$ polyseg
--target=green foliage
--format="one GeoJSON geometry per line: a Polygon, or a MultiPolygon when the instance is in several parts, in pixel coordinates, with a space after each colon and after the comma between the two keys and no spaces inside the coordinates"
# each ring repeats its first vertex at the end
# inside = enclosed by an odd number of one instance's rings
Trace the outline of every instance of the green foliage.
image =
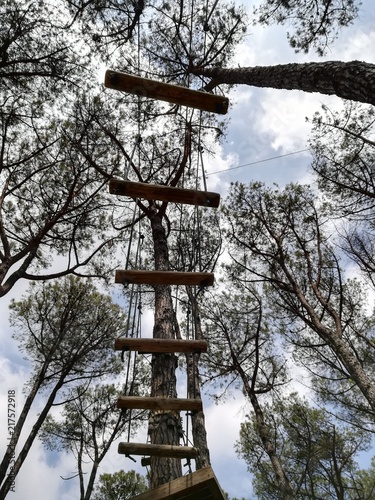
{"type": "MultiPolygon", "coordinates": [[[[364,498],[370,498],[365,492],[370,490],[355,460],[360,452],[369,448],[371,438],[366,431],[344,427],[334,422],[329,414],[323,410],[309,406],[307,402],[293,393],[264,407],[270,435],[287,475],[293,486],[297,498],[364,498]]],[[[237,444],[237,452],[245,460],[254,476],[254,488],[259,499],[279,499],[279,489],[270,463],[258,434],[257,425],[253,418],[241,425],[240,439],[237,444]]],[[[369,482],[373,481],[373,475],[369,482]]]]}
{"type": "Polygon", "coordinates": [[[13,93],[18,98],[23,94],[37,96],[41,99],[49,99],[51,93],[56,97],[63,89],[67,90],[77,83],[83,75],[85,67],[85,55],[81,50],[78,55],[77,35],[72,28],[68,30],[62,19],[68,14],[63,2],[55,2],[51,4],[45,1],[34,2],[29,0],[0,0],[0,23],[2,27],[0,42],[1,57],[0,72],[0,90],[2,94],[13,93]],[[52,87],[49,82],[54,82],[52,87]],[[48,95],[43,94],[47,91],[48,95]]]}
{"type": "Polygon", "coordinates": [[[194,11],[192,15],[192,4],[174,0],[167,2],[161,2],[163,15],[153,16],[149,23],[149,27],[155,35],[152,39],[145,40],[146,50],[154,64],[171,77],[176,82],[185,83],[188,75],[194,86],[202,87],[200,79],[194,82],[194,77],[190,72],[192,64],[201,68],[209,66],[224,66],[233,55],[235,49],[243,38],[246,31],[247,17],[245,9],[233,2],[222,4],[210,0],[203,4],[194,6],[194,11]],[[192,24],[190,19],[193,14],[193,20],[192,24]]]}
{"type": "MultiPolygon", "coordinates": [[[[121,385],[107,384],[102,384],[88,387],[81,385],[70,390],[70,398],[64,406],[60,418],[49,415],[44,424],[39,437],[49,450],[65,451],[72,452],[76,458],[86,464],[91,461],[96,465],[101,461],[112,442],[121,434],[128,425],[132,427],[133,433],[140,424],[139,415],[134,411],[131,420],[129,412],[121,412],[117,409],[116,405],[121,389],[121,385]],[[87,459],[83,460],[82,455],[87,459]]],[[[138,390],[134,394],[140,394],[138,390]]]]}
{"type": "Polygon", "coordinates": [[[312,167],[317,176],[318,183],[320,189],[324,195],[329,210],[336,215],[342,215],[351,220],[371,220],[373,216],[374,194],[373,164],[375,152],[375,143],[373,139],[375,124],[375,116],[373,107],[347,102],[341,111],[332,111],[324,105],[322,113],[315,113],[312,122],[313,126],[312,135],[309,144],[314,156],[312,167]]]}
{"type": "Polygon", "coordinates": [[[97,85],[93,76],[96,69],[90,64],[90,56],[82,50],[74,23],[68,27],[64,22],[69,18],[63,2],[54,2],[53,6],[45,2],[12,1],[0,3],[0,14],[2,21],[1,50],[3,60],[0,69],[0,115],[1,125],[0,148],[0,178],[1,190],[0,213],[0,296],[6,294],[19,279],[51,278],[61,276],[86,265],[96,256],[95,267],[86,273],[105,275],[102,257],[109,243],[116,241],[112,225],[114,202],[102,189],[118,166],[118,157],[112,156],[113,148],[109,141],[105,142],[97,133],[102,129],[93,126],[94,115],[105,114],[100,99],[93,97],[92,91],[97,85]],[[107,166],[98,170],[87,158],[95,152],[107,166]],[[59,269],[51,269],[53,260],[57,255],[61,256],[59,269]]]}
{"type": "Polygon", "coordinates": [[[109,296],[99,293],[93,283],[87,280],[70,276],[55,282],[35,282],[31,284],[29,294],[19,301],[13,300],[11,304],[11,324],[15,329],[14,338],[19,342],[19,346],[31,363],[33,374],[32,380],[43,370],[43,379],[42,386],[46,387],[60,379],[71,383],[81,380],[88,380],[116,373],[122,368],[118,358],[113,351],[113,340],[123,333],[125,326],[125,317],[120,307],[113,303],[109,296]]]}
{"type": "Polygon", "coordinates": [[[132,470],[127,472],[121,470],[112,474],[101,474],[99,480],[91,500],[129,500],[134,496],[146,492],[148,488],[147,482],[144,477],[132,470]]]}
{"type": "Polygon", "coordinates": [[[284,384],[287,376],[285,370],[283,357],[276,347],[277,341],[277,335],[271,335],[265,315],[264,304],[261,296],[254,285],[241,281],[241,276],[234,277],[230,275],[232,268],[228,265],[227,274],[224,280],[226,286],[224,291],[207,296],[201,307],[201,311],[204,328],[204,335],[208,342],[208,353],[202,357],[205,367],[203,376],[216,386],[215,398],[226,394],[229,389],[246,391],[244,384],[249,386],[254,394],[266,393],[284,384]]]}
{"type": "MultiPolygon", "coordinates": [[[[103,263],[107,248],[121,237],[122,232],[114,233],[113,225],[117,202],[103,189],[109,178],[117,171],[119,162],[118,151],[97,125],[92,121],[101,112],[104,122],[110,112],[110,104],[104,106],[100,98],[85,98],[79,92],[77,99],[61,98],[60,103],[64,108],[64,114],[55,118],[52,102],[39,109],[38,101],[28,97],[8,100],[1,112],[1,118],[4,124],[1,140],[3,151],[0,164],[0,177],[2,181],[1,214],[1,236],[2,246],[0,267],[1,295],[7,293],[19,278],[34,279],[43,275],[46,279],[61,276],[81,267],[92,274],[105,275],[103,263]],[[52,263],[57,254],[61,256],[59,270],[51,269],[52,263]],[[98,156],[98,161],[94,164],[87,159],[92,156],[98,156]],[[95,257],[95,266],[89,268],[88,263],[95,257]]],[[[127,222],[122,212],[122,225],[127,222]]]]}
{"type": "MultiPolygon", "coordinates": [[[[120,361],[113,351],[114,339],[123,333],[125,326],[125,318],[119,306],[113,303],[109,296],[101,294],[91,281],[70,276],[55,282],[32,282],[29,293],[18,301],[13,300],[11,304],[11,323],[15,330],[14,337],[19,343],[20,349],[30,363],[31,377],[25,388],[26,396],[25,402],[19,413],[13,435],[14,445],[19,447],[13,469],[16,476],[40,430],[47,419],[47,425],[52,430],[54,420],[46,418],[53,405],[68,405],[64,408],[73,419],[66,422],[71,434],[65,438],[73,445],[72,436],[77,436],[78,428],[83,429],[79,440],[85,439],[85,451],[90,457],[90,442],[93,449],[94,463],[98,463],[102,458],[101,453],[107,450],[108,433],[116,436],[119,428],[124,425],[122,414],[114,414],[113,407],[114,387],[90,389],[90,385],[97,380],[103,382],[108,377],[116,377],[122,368],[120,361]],[[19,445],[19,438],[27,422],[30,411],[36,400],[39,404],[39,412],[23,444],[19,445]],[[87,415],[86,428],[83,422],[79,428],[79,418],[87,415]],[[87,428],[91,423],[93,427],[90,433],[87,428]],[[81,414],[77,409],[81,403],[81,414]]],[[[9,476],[6,480],[6,473],[12,456],[7,450],[0,465],[1,496],[6,494],[10,487],[9,476]]],[[[141,384],[141,377],[137,384],[141,384]]]]}
{"type": "Polygon", "coordinates": [[[319,187],[323,194],[327,213],[336,218],[344,218],[338,226],[341,237],[341,245],[348,257],[356,263],[374,288],[374,273],[375,266],[374,255],[374,157],[375,153],[374,130],[375,119],[373,107],[361,106],[348,103],[341,112],[334,112],[325,107],[322,113],[316,113],[313,120],[313,133],[310,146],[314,156],[312,167],[317,176],[319,187]]]}
{"type": "Polygon", "coordinates": [[[341,29],[351,24],[358,14],[359,7],[362,1],[358,0],[321,0],[312,2],[308,0],[266,0],[258,7],[254,8],[254,15],[257,17],[256,22],[266,25],[274,23],[291,25],[294,30],[292,33],[287,33],[289,42],[296,52],[303,52],[307,53],[311,48],[315,49],[319,55],[323,56],[327,48],[337,37],[341,29]]]}
{"type": "MultiPolygon", "coordinates": [[[[140,425],[145,416],[144,412],[119,411],[116,404],[123,385],[105,384],[91,386],[82,385],[70,390],[69,399],[64,405],[59,419],[49,415],[46,419],[39,436],[45,446],[50,450],[65,451],[73,455],[76,459],[81,495],[81,500],[90,498],[100,464],[115,440],[127,431],[131,436],[140,425]]],[[[138,372],[132,374],[135,381],[132,394],[139,394],[142,373],[138,372]]]]}
{"type": "Polygon", "coordinates": [[[335,237],[326,215],[321,210],[315,194],[310,188],[296,185],[287,186],[284,190],[267,188],[260,184],[254,183],[247,187],[239,184],[233,186],[225,211],[228,221],[229,250],[234,260],[233,274],[246,282],[262,283],[268,321],[272,330],[282,333],[286,347],[293,346],[294,359],[300,363],[315,376],[314,388],[324,387],[324,401],[333,401],[339,405],[352,397],[350,418],[363,419],[363,425],[372,427],[375,401],[371,394],[373,385],[374,369],[373,330],[374,318],[366,312],[366,294],[363,286],[358,280],[346,279],[340,260],[342,254],[335,244],[335,237]],[[362,386],[363,379],[367,380],[368,386],[362,386]],[[321,385],[317,384],[316,379],[321,379],[321,385]]]}

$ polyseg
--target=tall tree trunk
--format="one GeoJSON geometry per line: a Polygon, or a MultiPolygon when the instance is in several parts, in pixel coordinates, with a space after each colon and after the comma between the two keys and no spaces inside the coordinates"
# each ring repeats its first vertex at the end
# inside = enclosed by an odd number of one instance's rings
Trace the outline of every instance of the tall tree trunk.
{"type": "Polygon", "coordinates": [[[325,62],[297,63],[271,66],[263,66],[236,68],[193,68],[192,73],[212,78],[212,80],[206,87],[209,91],[219,84],[244,84],[252,86],[292,90],[301,90],[305,92],[317,92],[322,94],[335,95],[347,99],[375,105],[375,64],[358,61],[345,62],[337,61],[329,61],[325,62]]]}
{"type": "MultiPolygon", "coordinates": [[[[177,358],[175,354],[153,354],[152,366],[151,397],[177,397],[176,384],[176,378],[177,358]]],[[[153,338],[170,339],[176,338],[175,331],[175,316],[170,286],[158,285],[155,287],[155,313],[153,338]]],[[[161,444],[180,445],[181,431],[180,415],[178,411],[173,412],[155,411],[150,413],[148,430],[152,444],[161,444]]],[[[181,460],[173,458],[167,458],[151,457],[151,476],[150,481],[152,489],[182,476],[181,460]]],[[[155,270],[169,270],[169,257],[166,232],[162,223],[162,215],[156,213],[150,217],[154,248],[155,270]]]]}
{"type": "MultiPolygon", "coordinates": [[[[280,499],[287,500],[294,500],[296,497],[292,486],[285,472],[282,464],[276,451],[273,438],[268,425],[265,420],[263,411],[259,403],[256,393],[250,383],[249,384],[248,376],[243,370],[240,364],[238,362],[236,368],[240,375],[244,385],[244,390],[249,398],[254,411],[258,434],[262,442],[263,447],[268,456],[275,474],[279,489],[280,499]]],[[[234,360],[236,364],[237,359],[235,356],[234,360]]]]}
{"type": "MultiPolygon", "coordinates": [[[[47,360],[43,365],[34,381],[31,389],[28,394],[20,415],[17,421],[12,438],[11,442],[13,450],[17,446],[19,439],[21,433],[26,420],[34,400],[45,378],[49,363],[47,360]]],[[[13,453],[10,447],[8,447],[1,462],[0,467],[0,485],[2,484],[5,478],[10,462],[12,454],[13,453]]]]}
{"type": "MultiPolygon", "coordinates": [[[[14,464],[13,471],[13,477],[16,477],[31,448],[32,445],[52,406],[58,392],[64,384],[66,373],[63,373],[48,397],[43,409],[39,415],[37,420],[33,426],[14,464]]],[[[1,487],[0,492],[0,500],[4,500],[7,495],[11,486],[13,479],[8,475],[1,487]]]]}
{"type": "MultiPolygon", "coordinates": [[[[196,470],[200,469],[210,465],[210,459],[205,422],[205,418],[203,410],[192,413],[192,432],[194,445],[199,451],[199,455],[196,460],[196,470]]],[[[190,398],[197,398],[201,399],[200,380],[199,369],[198,365],[200,357],[200,353],[195,353],[187,356],[188,382],[188,394],[190,398]]],[[[202,340],[203,338],[198,304],[196,296],[191,289],[187,288],[187,293],[189,297],[192,308],[192,319],[194,323],[195,339],[198,340],[202,340]]]]}

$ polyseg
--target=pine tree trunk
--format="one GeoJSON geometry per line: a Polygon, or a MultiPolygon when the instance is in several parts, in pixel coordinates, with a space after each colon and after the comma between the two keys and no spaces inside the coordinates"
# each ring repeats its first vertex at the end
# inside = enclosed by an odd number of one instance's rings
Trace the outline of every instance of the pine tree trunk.
{"type": "MultiPolygon", "coordinates": [[[[173,354],[153,354],[152,366],[151,397],[177,397],[176,384],[176,377],[177,357],[173,354]]],[[[155,316],[153,338],[172,339],[176,338],[175,331],[175,317],[170,286],[159,285],[155,287],[155,316]]],[[[167,412],[155,411],[150,413],[148,430],[152,444],[162,444],[179,445],[181,436],[180,412],[167,412]]],[[[182,476],[181,460],[173,458],[167,458],[151,457],[151,489],[155,488],[172,480],[182,476]]],[[[155,270],[169,270],[169,258],[166,233],[162,223],[162,216],[155,214],[150,217],[154,248],[155,270]]]]}
{"type": "Polygon", "coordinates": [[[331,346],[333,351],[338,357],[349,374],[356,384],[371,407],[375,414],[375,385],[374,381],[365,370],[360,360],[345,340],[343,340],[334,330],[327,330],[322,327],[315,329],[321,338],[331,346]]]}
{"type": "Polygon", "coordinates": [[[296,497],[292,486],[285,472],[274,445],[274,441],[267,423],[264,418],[264,414],[260,405],[259,404],[257,396],[250,386],[247,376],[240,367],[239,371],[244,385],[244,389],[251,402],[255,416],[258,434],[262,442],[263,447],[269,458],[276,478],[280,494],[279,498],[285,500],[294,500],[296,497]]]}
{"type": "Polygon", "coordinates": [[[282,65],[235,68],[194,68],[193,73],[213,78],[206,88],[211,89],[220,84],[245,84],[250,86],[294,90],[301,90],[305,92],[317,92],[322,94],[335,95],[347,99],[375,105],[375,64],[358,61],[345,62],[337,61],[326,61],[328,62],[295,63],[282,65]]]}
{"type": "MultiPolygon", "coordinates": [[[[28,394],[20,415],[17,421],[12,438],[12,444],[14,450],[17,445],[23,428],[32,405],[40,388],[42,384],[45,379],[46,373],[49,365],[49,361],[46,361],[43,365],[35,379],[31,388],[28,394]]],[[[12,454],[12,450],[8,447],[1,462],[0,467],[0,486],[5,479],[7,472],[11,459],[12,454]]]]}
{"type": "MultiPolygon", "coordinates": [[[[43,408],[31,430],[13,466],[13,475],[16,477],[28,454],[34,441],[36,438],[52,406],[58,392],[63,385],[67,373],[63,373],[51,392],[43,408]]],[[[3,500],[8,494],[13,480],[8,475],[1,486],[0,493],[0,500],[3,500]]]]}
{"type": "MultiPolygon", "coordinates": [[[[199,411],[192,414],[192,432],[194,445],[199,451],[199,455],[196,460],[196,469],[198,470],[210,465],[210,459],[205,422],[204,411],[199,411]]],[[[199,353],[187,356],[188,380],[188,394],[190,398],[197,398],[201,399],[200,380],[199,369],[198,365],[200,357],[199,353]]],[[[188,288],[187,292],[189,296],[192,307],[192,315],[194,323],[195,337],[196,340],[202,340],[203,338],[198,304],[195,296],[188,288]]]]}

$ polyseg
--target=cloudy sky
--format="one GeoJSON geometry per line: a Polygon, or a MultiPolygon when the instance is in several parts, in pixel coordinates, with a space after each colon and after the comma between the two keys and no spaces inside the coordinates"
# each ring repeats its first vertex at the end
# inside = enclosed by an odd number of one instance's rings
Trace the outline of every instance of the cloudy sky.
{"type": "MultiPolygon", "coordinates": [[[[218,147],[216,157],[205,160],[205,168],[208,173],[208,189],[218,190],[224,195],[231,181],[249,182],[253,180],[260,180],[270,184],[274,182],[282,185],[291,181],[308,182],[310,156],[306,149],[310,126],[305,120],[321,107],[323,103],[333,108],[340,107],[340,100],[336,98],[299,92],[243,87],[233,90],[229,96],[231,103],[229,114],[230,119],[227,137],[222,146],[218,147]]],[[[216,406],[209,400],[205,400],[205,410],[212,465],[221,485],[232,496],[251,498],[251,480],[244,463],[238,460],[232,447],[238,437],[239,425],[248,410],[241,394],[236,394],[223,405],[216,406]]],[[[74,462],[70,456],[62,453],[57,457],[49,458],[40,444],[36,442],[19,475],[16,485],[16,493],[9,494],[9,499],[22,500],[31,498],[73,500],[77,498],[77,483],[62,481],[60,476],[70,476],[74,471],[74,462]]],[[[10,294],[0,300],[0,422],[3,430],[0,434],[0,456],[4,452],[7,435],[7,391],[13,389],[17,390],[17,400],[20,408],[23,400],[23,384],[28,377],[27,364],[18,353],[8,325],[8,305],[11,298],[20,296],[27,287],[26,283],[19,283],[10,294]]],[[[288,45],[286,39],[286,27],[257,28],[250,26],[245,43],[237,53],[235,64],[243,66],[266,65],[317,60],[316,54],[296,55],[288,45]]],[[[351,28],[344,30],[325,56],[326,60],[347,60],[359,59],[375,63],[375,14],[371,0],[363,1],[359,17],[351,28]]],[[[117,454],[117,443],[100,469],[100,473],[136,468],[139,472],[145,473],[140,466],[117,454]]],[[[32,417],[38,412],[38,408],[34,408],[27,427],[32,427],[32,417]]]]}

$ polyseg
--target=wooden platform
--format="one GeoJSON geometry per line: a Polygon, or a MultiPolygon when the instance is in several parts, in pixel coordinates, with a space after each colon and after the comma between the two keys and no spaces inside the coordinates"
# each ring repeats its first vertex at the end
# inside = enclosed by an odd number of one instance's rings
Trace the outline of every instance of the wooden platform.
{"type": "Polygon", "coordinates": [[[107,70],[105,74],[105,87],[148,98],[160,100],[176,104],[219,114],[227,114],[229,102],[227,98],[207,92],[192,90],[188,88],[140,77],[117,71],[107,70]]]}
{"type": "Polygon", "coordinates": [[[195,458],[199,455],[199,450],[193,447],[170,445],[145,444],[141,443],[135,443],[121,442],[118,446],[118,453],[128,455],[145,455],[157,457],[184,458],[195,458]]]}
{"type": "Polygon", "coordinates": [[[225,500],[225,497],[213,472],[211,467],[206,467],[190,474],[174,480],[148,492],[132,497],[132,500],[225,500]]]}
{"type": "Polygon", "coordinates": [[[128,181],[117,179],[111,179],[109,182],[109,192],[116,195],[127,196],[135,199],[138,198],[149,200],[157,200],[169,202],[217,208],[220,202],[220,193],[210,192],[153,184],[128,181]]]}
{"type": "Polygon", "coordinates": [[[169,398],[159,397],[150,397],[128,396],[120,396],[117,401],[117,408],[124,409],[142,409],[158,411],[202,411],[202,401],[199,399],[169,398]]]}
{"type": "Polygon", "coordinates": [[[130,284],[166,285],[186,285],[209,286],[213,286],[214,282],[214,274],[210,273],[181,272],[169,271],[128,270],[117,270],[115,274],[115,283],[130,284]]]}
{"type": "Polygon", "coordinates": [[[168,339],[140,338],[127,338],[117,338],[115,341],[115,350],[120,351],[124,350],[137,351],[142,354],[157,353],[173,353],[177,352],[184,353],[199,353],[207,351],[207,341],[203,340],[190,340],[168,339]]]}

